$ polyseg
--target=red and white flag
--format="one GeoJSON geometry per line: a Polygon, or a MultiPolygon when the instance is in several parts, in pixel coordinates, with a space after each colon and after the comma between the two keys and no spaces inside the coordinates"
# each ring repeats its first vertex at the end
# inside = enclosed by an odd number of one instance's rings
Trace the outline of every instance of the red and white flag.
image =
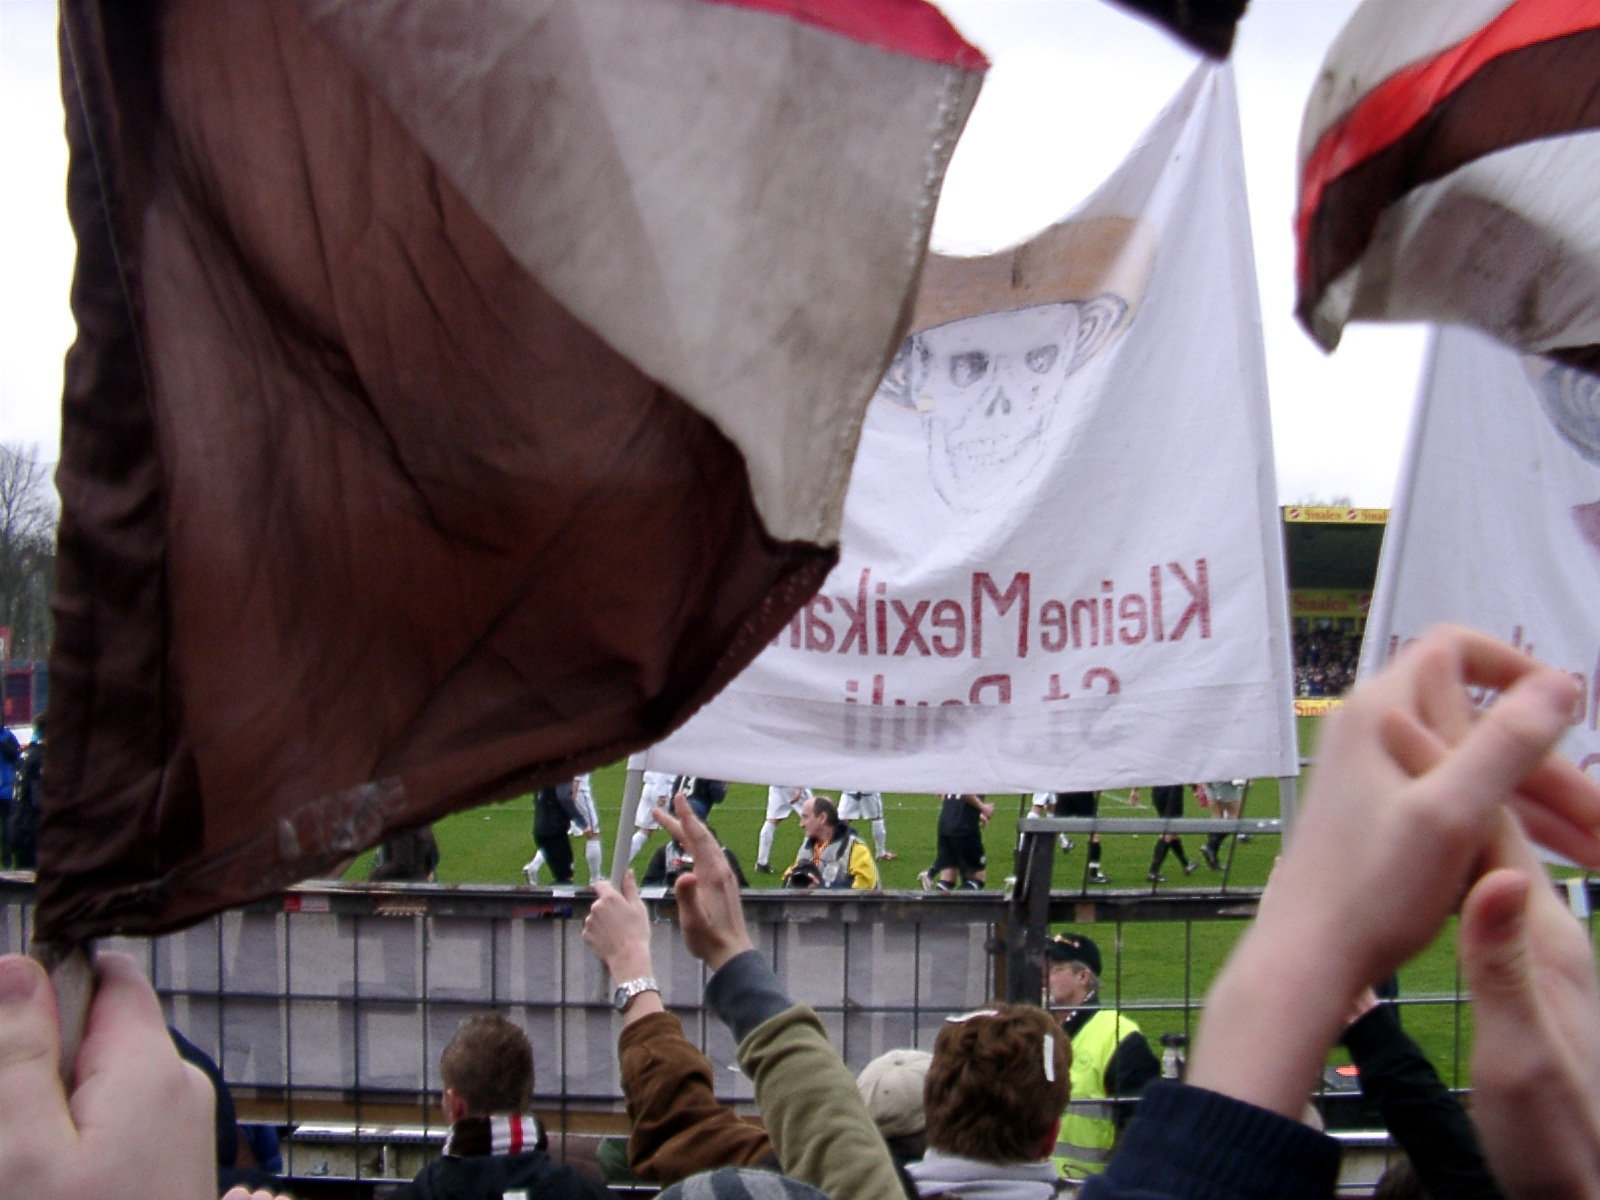
{"type": "Polygon", "coordinates": [[[802,780],[816,786],[933,792],[1071,790],[1295,772],[1286,600],[1261,342],[1232,77],[1226,68],[1200,68],[1118,171],[1077,213],[1012,250],[977,259],[929,258],[912,328],[867,417],[846,507],[840,566],[746,672],[650,756],[653,765],[741,780],[802,780]]]}
{"type": "Polygon", "coordinates": [[[1300,143],[1301,179],[1296,221],[1298,316],[1317,342],[1332,350],[1349,320],[1434,321],[1474,325],[1518,350],[1549,354],[1590,370],[1600,369],[1600,0],[1366,0],[1332,45],[1306,109],[1300,143]]]}

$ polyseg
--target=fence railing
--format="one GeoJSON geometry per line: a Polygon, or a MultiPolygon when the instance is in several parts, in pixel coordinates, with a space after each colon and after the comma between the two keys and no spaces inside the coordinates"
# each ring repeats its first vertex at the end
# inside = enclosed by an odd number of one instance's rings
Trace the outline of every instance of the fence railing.
{"type": "MultiPolygon", "coordinates": [[[[319,1115],[335,1108],[423,1119],[439,1093],[437,1057],[463,1016],[492,1006],[524,1025],[536,1050],[537,1102],[566,1112],[621,1112],[615,1048],[618,1029],[605,970],[581,942],[581,927],[591,896],[578,888],[313,884],[218,915],[180,932],[152,939],[110,939],[100,944],[132,953],[146,966],[172,1023],[214,1058],[243,1098],[319,1115]]],[[[853,1071],[891,1047],[930,1047],[945,1017],[1005,996],[1013,904],[995,888],[984,892],[845,894],[749,891],[744,898],[751,931],[793,999],[811,1005],[853,1071]]],[[[752,1099],[750,1083],[735,1071],[733,1039],[701,1007],[706,973],[677,937],[671,896],[646,893],[657,922],[652,950],[665,1001],[719,1068],[718,1092],[735,1101],[752,1099]]],[[[1051,918],[1120,928],[1125,922],[1242,921],[1254,913],[1254,895],[1167,889],[1160,894],[1061,895],[1052,903],[1051,918]]],[[[33,898],[30,880],[0,875],[0,950],[23,951],[33,898]]],[[[1181,1029],[1200,996],[1159,997],[1181,1029]]]]}
{"type": "MultiPolygon", "coordinates": [[[[440,1129],[438,1056],[463,1016],[492,1006],[527,1028],[536,1056],[536,1107],[557,1135],[620,1130],[623,1110],[616,1069],[617,1019],[609,1004],[609,979],[580,939],[591,896],[580,889],[320,883],[229,911],[173,935],[102,943],[134,954],[150,973],[171,1022],[218,1061],[246,1117],[290,1127],[350,1128],[386,1148],[368,1167],[391,1179],[411,1165],[389,1151],[422,1130],[426,1155],[440,1129]]],[[[891,1047],[930,1047],[945,1017],[1001,997],[1036,999],[1046,926],[1068,922],[1097,938],[1105,958],[1103,1002],[1133,1014],[1159,1054],[1162,1034],[1191,1035],[1211,976],[1255,908],[1260,890],[1217,886],[1078,890],[1041,888],[1024,854],[1013,889],[933,895],[903,891],[865,895],[750,891],[744,895],[751,931],[793,999],[810,1004],[852,1071],[891,1047]]],[[[718,1094],[735,1103],[753,1100],[751,1084],[737,1071],[732,1037],[700,1007],[706,971],[681,945],[670,895],[649,893],[646,901],[658,921],[652,947],[664,999],[716,1066],[718,1094]]],[[[0,951],[25,950],[33,900],[31,877],[0,874],[0,951]]],[[[1456,989],[1408,997],[1416,1012],[1437,1011],[1456,1028],[1455,1064],[1465,1063],[1465,1022],[1456,989]]],[[[1118,832],[1131,821],[1044,818],[1023,823],[1036,845],[1062,830],[1118,832]]],[[[1132,819],[1141,832],[1210,832],[1222,822],[1132,819]]],[[[290,1173],[316,1174],[315,1150],[312,1140],[291,1150],[290,1173]]],[[[1574,881],[1567,893],[1587,916],[1592,882],[1574,881]]],[[[1335,1108],[1350,1087],[1330,1076],[1328,1102],[1335,1108]]],[[[1270,822],[1245,820],[1238,827],[1271,835],[1270,822]]],[[[1463,1082],[1446,1063],[1446,1083],[1463,1082]]]]}

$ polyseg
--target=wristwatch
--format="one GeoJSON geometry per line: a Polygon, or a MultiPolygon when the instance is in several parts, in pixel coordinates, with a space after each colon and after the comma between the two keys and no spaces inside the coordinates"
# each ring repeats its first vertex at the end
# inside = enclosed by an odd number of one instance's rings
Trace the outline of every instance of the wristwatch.
{"type": "Polygon", "coordinates": [[[653,976],[641,976],[621,983],[614,991],[612,1001],[614,1008],[620,1013],[625,1012],[632,999],[643,992],[650,991],[660,992],[659,984],[653,976]]]}

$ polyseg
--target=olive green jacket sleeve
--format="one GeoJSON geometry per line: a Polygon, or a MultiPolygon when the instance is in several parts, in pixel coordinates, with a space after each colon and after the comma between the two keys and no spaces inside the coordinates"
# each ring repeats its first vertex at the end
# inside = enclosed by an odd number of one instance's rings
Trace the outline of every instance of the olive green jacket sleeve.
{"type": "Polygon", "coordinates": [[[743,1039],[738,1048],[739,1065],[753,1081],[763,1120],[785,1174],[824,1190],[833,1200],[888,1200],[905,1195],[891,1157],[859,1093],[854,1076],[830,1044],[815,1013],[805,1005],[794,1005],[761,1023],[743,1039]]]}

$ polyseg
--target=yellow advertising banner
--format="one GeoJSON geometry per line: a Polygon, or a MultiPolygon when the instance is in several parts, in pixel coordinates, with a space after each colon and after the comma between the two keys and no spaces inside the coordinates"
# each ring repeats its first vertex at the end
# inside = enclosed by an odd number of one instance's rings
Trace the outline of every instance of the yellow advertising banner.
{"type": "Polygon", "coordinates": [[[1384,508],[1372,508],[1329,506],[1285,506],[1282,510],[1284,522],[1346,523],[1363,524],[1386,524],[1389,510],[1384,508]]]}
{"type": "Polygon", "coordinates": [[[1366,618],[1370,606],[1372,593],[1368,590],[1348,589],[1307,589],[1292,589],[1289,595],[1290,615],[1295,618],[1339,617],[1366,618]]]}
{"type": "Polygon", "coordinates": [[[1294,700],[1294,710],[1296,717],[1318,717],[1328,715],[1343,705],[1342,697],[1321,697],[1319,698],[1298,698],[1294,700]]]}

